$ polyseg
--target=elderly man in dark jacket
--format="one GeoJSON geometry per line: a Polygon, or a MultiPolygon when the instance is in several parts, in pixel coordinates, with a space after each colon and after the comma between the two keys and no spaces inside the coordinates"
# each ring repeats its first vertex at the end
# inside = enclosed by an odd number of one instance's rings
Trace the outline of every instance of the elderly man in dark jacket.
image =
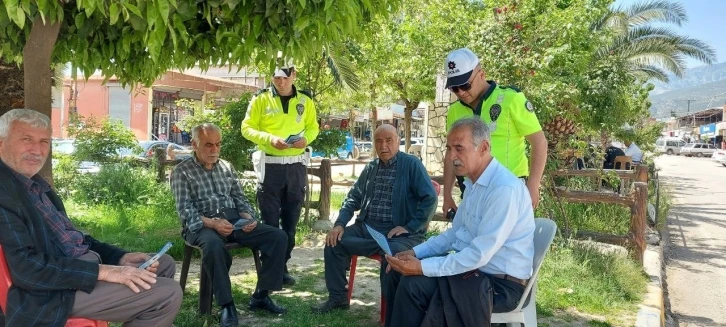
{"type": "Polygon", "coordinates": [[[46,181],[37,174],[43,166],[50,152],[51,134],[51,122],[47,116],[28,109],[14,109],[0,117],[0,244],[5,255],[13,283],[8,292],[5,319],[6,326],[63,326],[69,316],[121,322],[126,326],[171,326],[181,304],[182,294],[179,284],[173,280],[175,269],[174,261],[168,256],[162,256],[159,261],[144,269],[136,268],[150,258],[146,253],[131,253],[101,242],[75,229],[65,212],[62,202],[46,181]]]}
{"type": "MultiPolygon", "coordinates": [[[[328,234],[324,252],[326,285],[329,292],[329,299],[312,310],[317,313],[325,313],[337,309],[347,309],[349,305],[346,295],[346,269],[350,264],[352,254],[367,256],[382,252],[381,248],[372,237],[368,227],[386,236],[392,253],[396,253],[410,249],[424,240],[424,233],[437,205],[437,196],[427,172],[419,159],[409,154],[398,152],[399,140],[395,127],[388,125],[381,125],[374,133],[374,142],[378,158],[367,165],[345,199],[334,227],[328,234]],[[356,211],[360,211],[356,223],[346,227],[356,211]]],[[[400,274],[396,273],[385,274],[385,263],[381,268],[381,280],[382,290],[388,304],[392,304],[400,274]]]]}

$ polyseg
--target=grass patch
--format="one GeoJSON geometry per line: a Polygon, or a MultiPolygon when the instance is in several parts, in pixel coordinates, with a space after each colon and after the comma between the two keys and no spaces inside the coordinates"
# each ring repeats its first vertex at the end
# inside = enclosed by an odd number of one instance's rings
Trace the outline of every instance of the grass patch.
{"type": "MultiPolygon", "coordinates": [[[[136,205],[116,206],[100,204],[90,206],[79,204],[72,200],[64,200],[68,214],[76,227],[80,230],[103,242],[117,246],[127,251],[151,253],[157,252],[167,241],[171,241],[174,245],[167,253],[176,260],[181,261],[183,256],[184,241],[181,236],[181,224],[173,205],[136,205]]],[[[301,244],[308,234],[313,233],[312,226],[313,219],[311,223],[299,222],[296,237],[296,244],[301,244]]],[[[252,255],[251,251],[247,248],[233,251],[234,257],[247,257],[252,255]]],[[[193,257],[199,257],[199,251],[193,251],[193,257]]]]}
{"type": "Polygon", "coordinates": [[[560,240],[554,243],[552,248],[546,257],[540,272],[537,303],[538,314],[548,316],[559,310],[575,309],[580,312],[611,316],[619,316],[625,313],[634,312],[646,288],[647,278],[640,266],[628,258],[614,254],[604,254],[593,248],[570,241],[560,240]]]}
{"type": "MultiPolygon", "coordinates": [[[[341,206],[347,195],[347,192],[332,191],[331,194],[330,204],[331,206],[331,212],[340,210],[341,206]]],[[[318,201],[320,197],[320,191],[312,191],[311,196],[311,201],[318,201]]]]}

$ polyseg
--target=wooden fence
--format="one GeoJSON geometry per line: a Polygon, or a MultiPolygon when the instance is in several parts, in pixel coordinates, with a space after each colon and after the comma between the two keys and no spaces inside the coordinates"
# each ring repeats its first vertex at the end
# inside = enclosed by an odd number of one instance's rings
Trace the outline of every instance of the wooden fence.
{"type": "MultiPolygon", "coordinates": [[[[643,260],[643,254],[646,248],[645,235],[647,223],[648,184],[648,169],[646,165],[639,165],[633,170],[601,170],[595,169],[573,170],[559,170],[553,173],[553,177],[587,177],[595,179],[599,186],[603,173],[615,173],[621,181],[621,192],[602,192],[598,186],[598,191],[571,190],[562,186],[555,186],[555,196],[565,201],[575,203],[605,203],[621,205],[630,208],[631,212],[629,231],[627,235],[610,235],[587,231],[579,231],[574,236],[581,238],[589,238],[599,242],[619,245],[628,247],[634,258],[642,264],[643,260]]],[[[569,226],[562,226],[565,233],[569,232],[569,226]]]]}

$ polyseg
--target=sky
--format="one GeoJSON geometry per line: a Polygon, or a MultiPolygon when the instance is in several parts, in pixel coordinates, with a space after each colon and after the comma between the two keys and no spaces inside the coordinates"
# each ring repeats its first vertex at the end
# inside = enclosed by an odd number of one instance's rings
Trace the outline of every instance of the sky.
{"type": "MultiPolygon", "coordinates": [[[[715,49],[717,57],[717,63],[726,62],[726,38],[724,35],[726,29],[723,24],[724,16],[726,12],[726,1],[720,0],[670,0],[673,2],[681,3],[685,8],[688,18],[688,22],[679,27],[675,25],[666,25],[681,35],[701,40],[708,44],[715,49]]],[[[616,0],[614,4],[616,6],[620,5],[627,6],[631,4],[649,0],[616,0]]],[[[690,69],[704,64],[697,60],[688,58],[687,63],[690,69]]]]}

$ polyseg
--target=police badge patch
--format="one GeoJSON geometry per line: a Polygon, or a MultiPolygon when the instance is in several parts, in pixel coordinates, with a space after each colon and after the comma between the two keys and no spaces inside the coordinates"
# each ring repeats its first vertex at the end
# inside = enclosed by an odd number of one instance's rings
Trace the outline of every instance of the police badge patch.
{"type": "Polygon", "coordinates": [[[533,112],[534,111],[534,107],[532,103],[530,101],[526,101],[525,108],[526,106],[526,108],[529,112],[533,112]]]}
{"type": "Polygon", "coordinates": [[[501,114],[502,108],[500,105],[501,104],[496,103],[491,106],[489,111],[491,122],[496,122],[500,114],[501,114]]]}
{"type": "Polygon", "coordinates": [[[301,122],[302,116],[304,112],[305,109],[303,104],[299,103],[298,103],[296,107],[296,112],[297,110],[298,115],[296,120],[298,123],[301,122]]]}

